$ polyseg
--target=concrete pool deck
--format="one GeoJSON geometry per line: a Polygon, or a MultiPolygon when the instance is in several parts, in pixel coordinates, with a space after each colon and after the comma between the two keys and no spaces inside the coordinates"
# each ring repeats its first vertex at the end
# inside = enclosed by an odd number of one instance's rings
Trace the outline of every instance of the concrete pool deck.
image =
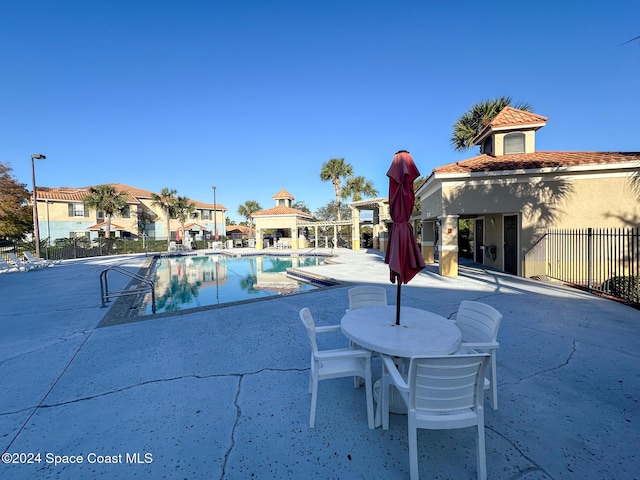
{"type": "MultiPolygon", "coordinates": [[[[108,308],[101,308],[99,273],[111,264],[135,271],[145,262],[145,256],[121,256],[69,261],[45,270],[0,274],[1,309],[0,366],[2,393],[0,400],[0,445],[4,453],[40,453],[40,463],[0,465],[0,479],[168,478],[173,479],[408,478],[406,416],[392,415],[389,431],[367,429],[364,389],[354,389],[352,379],[321,381],[315,429],[308,428],[310,398],[308,392],[309,344],[297,312],[308,306],[319,325],[339,323],[347,305],[347,291],[351,284],[379,284],[387,288],[390,303],[395,303],[395,290],[380,252],[337,249],[335,263],[312,267],[308,271],[348,283],[340,287],[97,329],[108,308]]],[[[402,303],[452,317],[463,299],[484,301],[504,313],[498,355],[499,410],[485,412],[488,478],[509,479],[631,479],[640,477],[640,353],[640,310],[565,287],[532,281],[464,264],[457,278],[439,277],[436,265],[429,265],[402,290],[402,303]]],[[[473,429],[418,432],[421,478],[463,479],[476,478],[475,438],[473,429]]],[[[321,345],[328,348],[347,344],[337,335],[321,345]]],[[[127,284],[128,278],[113,276],[110,285],[127,284]]],[[[379,361],[374,362],[374,379],[380,375],[379,361]]]]}

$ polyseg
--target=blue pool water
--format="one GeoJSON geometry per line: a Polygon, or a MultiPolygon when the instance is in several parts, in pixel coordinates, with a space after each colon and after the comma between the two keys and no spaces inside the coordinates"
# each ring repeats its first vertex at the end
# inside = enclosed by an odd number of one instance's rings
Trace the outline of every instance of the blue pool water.
{"type": "MultiPolygon", "coordinates": [[[[204,306],[209,306],[270,296],[295,293],[316,289],[318,285],[308,284],[288,277],[285,272],[287,268],[320,265],[326,257],[313,256],[309,257],[268,256],[255,256],[229,257],[224,255],[211,255],[207,256],[186,256],[164,257],[157,260],[152,278],[155,284],[156,302],[156,313],[176,311],[204,306]]],[[[151,303],[147,302],[145,314],[151,314],[151,303]]]]}

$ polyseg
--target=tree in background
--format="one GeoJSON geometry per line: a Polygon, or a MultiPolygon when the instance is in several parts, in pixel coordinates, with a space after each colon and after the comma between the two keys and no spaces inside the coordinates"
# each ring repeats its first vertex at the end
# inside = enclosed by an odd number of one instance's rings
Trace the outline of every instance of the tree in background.
{"type": "Polygon", "coordinates": [[[0,162],[0,238],[15,240],[21,240],[29,232],[33,230],[33,215],[31,207],[27,205],[30,195],[25,185],[18,182],[12,175],[12,168],[7,164],[0,162]]]}
{"type": "Polygon", "coordinates": [[[181,236],[184,240],[184,230],[186,221],[193,218],[197,218],[197,213],[195,213],[197,208],[195,203],[188,198],[184,196],[179,196],[172,202],[171,209],[173,214],[180,224],[181,236]]]}
{"type": "Polygon", "coordinates": [[[172,205],[176,198],[177,191],[174,189],[170,189],[166,187],[161,190],[160,194],[153,194],[151,206],[156,206],[162,208],[166,216],[166,220],[165,231],[167,238],[167,246],[170,242],[170,221],[172,214],[172,205]]]}
{"type": "Polygon", "coordinates": [[[253,232],[253,214],[257,212],[262,210],[262,208],[258,202],[254,200],[248,200],[243,204],[239,206],[237,211],[240,215],[245,217],[248,223],[248,225],[253,232]]]}
{"type": "Polygon", "coordinates": [[[117,214],[121,214],[123,210],[127,207],[127,194],[123,191],[118,192],[113,185],[103,184],[90,188],[88,194],[83,198],[83,202],[86,207],[98,211],[103,211],[105,215],[106,226],[105,235],[105,239],[110,239],[111,225],[113,217],[117,214]]]}
{"type": "Polygon", "coordinates": [[[140,204],[136,212],[138,232],[142,235],[146,235],[147,227],[155,222],[158,216],[152,211],[140,204]]]}
{"type": "Polygon", "coordinates": [[[363,196],[368,197],[374,197],[378,195],[378,191],[373,187],[373,183],[367,180],[362,176],[355,176],[347,179],[346,184],[341,194],[343,199],[352,198],[352,201],[358,201],[362,200],[363,196]]]}
{"type": "Polygon", "coordinates": [[[323,181],[331,181],[334,187],[335,193],[335,202],[336,206],[337,220],[341,221],[341,210],[342,186],[341,182],[342,178],[347,178],[353,176],[353,169],[351,165],[345,162],[344,158],[332,158],[321,166],[320,179],[323,181]]]}
{"type": "Polygon", "coordinates": [[[312,214],[309,208],[304,201],[296,201],[292,203],[291,207],[306,213],[310,215],[312,214]]]}
{"type": "Polygon", "coordinates": [[[455,151],[464,151],[473,147],[473,140],[495,117],[502,109],[508,106],[521,110],[531,112],[531,107],[526,103],[521,102],[513,103],[511,97],[504,96],[490,100],[482,101],[477,103],[457,120],[453,127],[452,137],[450,141],[455,151]]]}
{"type": "Polygon", "coordinates": [[[342,217],[346,220],[351,220],[351,209],[341,204],[339,208],[335,201],[331,201],[326,205],[317,209],[314,214],[314,217],[322,221],[335,221],[342,217]],[[341,211],[337,210],[340,209],[341,211]]]}

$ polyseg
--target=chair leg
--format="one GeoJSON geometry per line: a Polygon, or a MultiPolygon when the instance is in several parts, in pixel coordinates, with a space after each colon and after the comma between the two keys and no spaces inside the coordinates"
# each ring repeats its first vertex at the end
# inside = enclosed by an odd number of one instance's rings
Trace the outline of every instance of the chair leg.
{"type": "Polygon", "coordinates": [[[386,372],[386,369],[383,364],[382,370],[381,389],[380,394],[381,408],[381,412],[382,430],[389,430],[389,413],[390,391],[389,378],[386,372]]]}
{"type": "Polygon", "coordinates": [[[374,418],[372,384],[371,376],[369,372],[369,375],[365,379],[366,396],[367,408],[367,413],[368,423],[369,429],[375,429],[374,418]]]}
{"type": "Polygon", "coordinates": [[[419,476],[418,465],[417,440],[417,429],[410,418],[408,421],[408,433],[409,449],[410,471],[410,480],[418,480],[419,476]]]}
{"type": "Polygon", "coordinates": [[[490,368],[491,366],[490,380],[490,384],[492,392],[491,393],[491,406],[493,410],[498,410],[498,403],[497,380],[497,368],[495,358],[495,351],[491,357],[491,361],[490,368]]]}
{"type": "Polygon", "coordinates": [[[318,382],[314,377],[311,394],[312,396],[311,402],[310,417],[310,423],[309,421],[310,428],[314,428],[315,424],[315,419],[317,400],[318,386],[318,382]]]}
{"type": "Polygon", "coordinates": [[[484,425],[484,421],[478,423],[478,427],[477,430],[478,434],[477,443],[477,460],[478,480],[487,480],[486,456],[485,439],[484,425]]]}

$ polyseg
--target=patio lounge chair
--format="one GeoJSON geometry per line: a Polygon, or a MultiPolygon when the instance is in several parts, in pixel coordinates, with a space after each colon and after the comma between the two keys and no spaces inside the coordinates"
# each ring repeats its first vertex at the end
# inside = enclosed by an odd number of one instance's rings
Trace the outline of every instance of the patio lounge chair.
{"type": "Polygon", "coordinates": [[[417,429],[456,429],[477,426],[477,475],[479,480],[487,479],[484,424],[484,374],[490,359],[489,354],[482,354],[415,357],[410,360],[408,377],[406,381],[397,369],[392,359],[386,355],[382,355],[383,365],[382,425],[384,430],[389,429],[389,389],[392,385],[397,388],[408,409],[408,433],[411,480],[418,480],[417,429]]]}
{"type": "Polygon", "coordinates": [[[4,258],[0,257],[0,273],[20,271],[22,270],[13,265],[8,263],[4,258]]]}
{"type": "Polygon", "coordinates": [[[9,258],[8,262],[16,267],[21,270],[25,271],[29,270],[33,270],[44,267],[44,265],[30,263],[30,262],[20,260],[15,253],[7,253],[9,258]]]}
{"type": "Polygon", "coordinates": [[[34,257],[32,253],[28,251],[24,251],[24,256],[27,262],[32,264],[35,265],[41,264],[44,266],[48,266],[50,267],[60,263],[62,261],[58,260],[55,261],[34,257]]]}
{"type": "Polygon", "coordinates": [[[309,391],[312,395],[310,417],[310,428],[314,428],[319,380],[357,376],[365,379],[368,425],[370,429],[374,429],[374,420],[371,369],[371,352],[366,350],[346,348],[327,350],[319,350],[316,341],[316,333],[323,333],[340,331],[341,325],[335,325],[320,327],[316,327],[311,313],[308,308],[303,308],[299,314],[307,332],[311,347],[311,358],[309,386],[309,391]]]}

